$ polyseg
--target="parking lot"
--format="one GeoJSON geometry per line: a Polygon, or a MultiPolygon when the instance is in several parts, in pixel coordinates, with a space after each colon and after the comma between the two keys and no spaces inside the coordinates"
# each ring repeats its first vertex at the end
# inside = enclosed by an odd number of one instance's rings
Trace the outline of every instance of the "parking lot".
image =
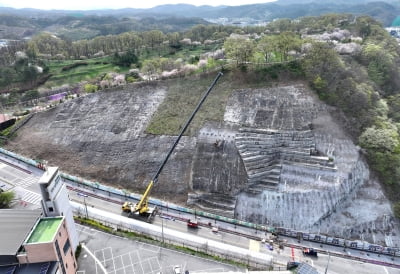
{"type": "MultiPolygon", "coordinates": [[[[131,240],[108,234],[83,226],[77,225],[80,241],[84,243],[89,250],[103,265],[109,274],[145,274],[168,273],[175,273],[174,268],[182,273],[190,273],[190,271],[203,272],[218,272],[243,271],[243,269],[233,266],[197,257],[183,253],[136,241],[131,240]]],[[[78,259],[78,274],[104,273],[101,268],[95,261],[88,252],[82,249],[82,253],[78,259]]]]}

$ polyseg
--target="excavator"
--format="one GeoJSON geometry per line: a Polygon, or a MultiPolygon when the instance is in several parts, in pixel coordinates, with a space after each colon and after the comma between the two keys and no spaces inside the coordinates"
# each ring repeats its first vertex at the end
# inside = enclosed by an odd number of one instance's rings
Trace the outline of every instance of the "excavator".
{"type": "Polygon", "coordinates": [[[130,218],[131,217],[139,219],[143,219],[148,222],[151,222],[153,218],[157,211],[157,207],[150,207],[148,203],[150,193],[153,187],[157,182],[160,174],[172,153],[175,148],[197,112],[208,96],[213,88],[216,84],[219,78],[224,74],[220,71],[214,80],[211,85],[205,93],[187,121],[181,131],[174,143],[167,154],[164,160],[160,166],[155,174],[150,181],[146,189],[139,202],[135,204],[129,201],[124,202],[122,206],[122,211],[128,213],[130,218]]]}

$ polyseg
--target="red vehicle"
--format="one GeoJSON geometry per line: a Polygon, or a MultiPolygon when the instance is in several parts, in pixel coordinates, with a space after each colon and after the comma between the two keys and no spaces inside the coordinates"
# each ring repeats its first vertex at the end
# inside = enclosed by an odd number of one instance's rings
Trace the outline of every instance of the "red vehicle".
{"type": "Polygon", "coordinates": [[[303,255],[312,256],[317,257],[317,251],[312,248],[303,248],[303,255]]]}
{"type": "Polygon", "coordinates": [[[193,221],[189,219],[187,222],[187,226],[191,228],[198,228],[198,222],[197,220],[193,220],[193,221]]]}

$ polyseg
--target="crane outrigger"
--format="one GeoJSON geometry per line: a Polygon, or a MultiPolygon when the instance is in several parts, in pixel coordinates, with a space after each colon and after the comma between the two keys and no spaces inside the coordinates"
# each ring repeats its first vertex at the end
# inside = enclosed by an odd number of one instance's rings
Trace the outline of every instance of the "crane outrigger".
{"type": "Polygon", "coordinates": [[[170,149],[161,165],[159,167],[157,171],[150,181],[146,189],[139,202],[135,204],[131,202],[125,202],[122,206],[122,210],[128,213],[132,217],[139,217],[146,218],[147,221],[151,221],[154,216],[156,212],[156,207],[149,207],[148,200],[149,202],[149,195],[155,183],[157,183],[160,174],[172,153],[175,148],[197,112],[200,108],[223,73],[220,71],[214,80],[211,85],[205,93],[187,121],[174,143],[170,149]]]}

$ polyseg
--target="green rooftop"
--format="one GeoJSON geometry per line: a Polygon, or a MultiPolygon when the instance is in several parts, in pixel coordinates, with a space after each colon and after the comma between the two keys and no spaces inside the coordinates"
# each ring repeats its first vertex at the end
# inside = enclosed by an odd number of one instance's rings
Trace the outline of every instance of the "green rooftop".
{"type": "Polygon", "coordinates": [[[57,230],[61,223],[63,218],[61,217],[58,217],[54,218],[47,218],[41,219],[37,225],[34,229],[27,242],[28,243],[40,243],[49,242],[53,240],[57,230]]]}
{"type": "Polygon", "coordinates": [[[392,27],[396,27],[400,26],[400,16],[397,16],[392,23],[391,27],[392,25],[392,27]]]}

